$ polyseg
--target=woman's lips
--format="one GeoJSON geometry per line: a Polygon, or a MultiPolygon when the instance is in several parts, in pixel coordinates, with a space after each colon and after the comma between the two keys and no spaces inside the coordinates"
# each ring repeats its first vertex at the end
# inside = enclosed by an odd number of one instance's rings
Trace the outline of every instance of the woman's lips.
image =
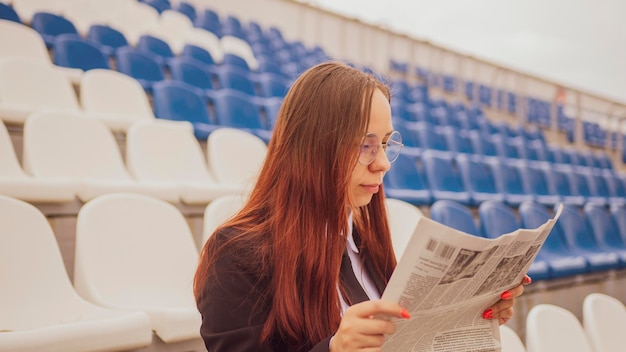
{"type": "Polygon", "coordinates": [[[366,185],[360,185],[369,192],[372,193],[377,193],[379,190],[379,184],[370,184],[366,185]]]}

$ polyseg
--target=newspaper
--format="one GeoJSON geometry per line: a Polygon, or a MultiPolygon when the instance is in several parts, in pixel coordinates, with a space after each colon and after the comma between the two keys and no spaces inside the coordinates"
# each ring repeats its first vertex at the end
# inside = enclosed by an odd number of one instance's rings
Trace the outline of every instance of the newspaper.
{"type": "Polygon", "coordinates": [[[387,337],[382,350],[395,352],[494,351],[499,352],[501,348],[498,321],[482,319],[482,312],[500,300],[501,293],[519,285],[558,218],[562,209],[560,205],[555,217],[536,229],[521,229],[494,239],[487,239],[466,234],[424,217],[420,219],[406,248],[383,294],[382,299],[397,302],[411,314],[411,319],[392,319],[396,324],[396,333],[387,337]]]}

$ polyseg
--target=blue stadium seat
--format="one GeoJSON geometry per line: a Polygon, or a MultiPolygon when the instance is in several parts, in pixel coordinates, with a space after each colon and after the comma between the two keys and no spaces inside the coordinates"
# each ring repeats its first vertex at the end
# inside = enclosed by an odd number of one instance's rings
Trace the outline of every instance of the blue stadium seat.
{"type": "Polygon", "coordinates": [[[284,99],[280,98],[275,98],[266,99],[262,104],[262,109],[265,116],[265,120],[267,124],[267,129],[271,131],[273,130],[279,113],[280,108],[284,99]]]}
{"type": "Polygon", "coordinates": [[[230,53],[224,53],[221,65],[228,65],[239,68],[240,69],[246,71],[250,71],[250,68],[248,64],[245,59],[238,55],[230,53]]]}
{"type": "Polygon", "coordinates": [[[222,126],[213,123],[210,119],[205,95],[201,90],[182,82],[170,80],[155,83],[153,96],[154,112],[156,117],[170,120],[191,122],[194,128],[195,137],[201,140],[206,140],[211,132],[222,126]]]}
{"type": "Polygon", "coordinates": [[[108,56],[110,57],[114,55],[116,49],[129,45],[127,40],[123,33],[111,27],[104,25],[92,25],[89,29],[87,36],[88,40],[101,46],[101,50],[108,56]]]}
{"type": "Polygon", "coordinates": [[[258,74],[256,80],[259,86],[258,95],[264,97],[284,97],[286,94],[289,88],[287,80],[281,76],[274,74],[268,73],[258,74]]]}
{"type": "Polygon", "coordinates": [[[558,170],[552,166],[548,166],[545,170],[549,188],[551,194],[557,194],[561,198],[561,202],[578,206],[583,206],[586,201],[586,198],[577,194],[573,193],[569,183],[569,180],[564,170],[558,170]]]}
{"type": "Polygon", "coordinates": [[[213,74],[207,66],[193,59],[185,57],[177,57],[170,60],[169,64],[170,74],[172,79],[184,82],[202,90],[206,93],[215,90],[215,87],[213,81],[213,74]]]}
{"type": "Polygon", "coordinates": [[[41,35],[48,48],[54,48],[54,40],[58,35],[65,34],[73,34],[79,38],[80,36],[76,28],[72,22],[62,16],[55,14],[43,12],[34,13],[30,26],[34,29],[41,35]]]}
{"type": "Polygon", "coordinates": [[[571,193],[581,196],[585,197],[585,202],[593,202],[598,203],[604,205],[608,205],[608,199],[604,197],[592,193],[588,180],[584,172],[579,172],[572,168],[573,169],[566,170],[565,174],[568,179],[570,186],[571,193]]]}
{"type": "MultiPolygon", "coordinates": [[[[491,201],[485,201],[479,207],[480,228],[484,236],[488,238],[496,238],[502,235],[515,231],[521,227],[512,209],[503,203],[491,201]]],[[[530,267],[527,274],[532,278],[538,280],[544,280],[550,278],[550,266],[548,262],[541,258],[540,259],[539,254],[530,267]]]]}
{"type": "Polygon", "coordinates": [[[54,47],[54,64],[60,66],[80,69],[86,71],[93,69],[109,69],[110,67],[106,55],[101,51],[99,47],[92,43],[75,36],[74,34],[63,34],[56,37],[54,47]]]}
{"type": "Polygon", "coordinates": [[[486,161],[490,167],[494,176],[496,185],[496,190],[500,193],[504,194],[505,198],[505,204],[516,207],[525,201],[534,199],[533,195],[527,193],[524,189],[522,180],[518,166],[512,164],[500,159],[488,159],[486,161]]]}
{"type": "Polygon", "coordinates": [[[547,148],[546,147],[545,142],[535,139],[537,140],[532,140],[528,141],[527,146],[527,159],[535,161],[549,161],[548,156],[547,148]]]}
{"type": "Polygon", "coordinates": [[[254,97],[233,89],[224,88],[216,91],[211,95],[210,100],[214,106],[215,119],[219,125],[240,129],[255,134],[266,142],[269,142],[271,135],[271,131],[267,130],[267,124],[261,119],[261,108],[254,99],[254,97]]]}
{"type": "MultiPolygon", "coordinates": [[[[255,56],[257,60],[258,64],[257,72],[262,73],[271,73],[279,75],[284,75],[283,71],[271,54],[267,53],[263,53],[255,52],[255,56]]],[[[253,45],[253,51],[255,50],[253,45]]],[[[270,48],[266,50],[271,50],[270,48]]]]}
{"type": "Polygon", "coordinates": [[[192,22],[192,23],[196,20],[197,16],[197,13],[195,7],[190,3],[184,1],[180,1],[174,8],[175,10],[187,16],[192,22]]]}
{"type": "Polygon", "coordinates": [[[264,35],[263,30],[258,22],[252,21],[250,21],[245,31],[245,35],[246,39],[249,43],[254,43],[266,40],[264,35]]]}
{"type": "Polygon", "coordinates": [[[467,154],[473,154],[472,146],[468,135],[466,131],[460,130],[456,127],[452,126],[446,126],[441,129],[441,134],[445,139],[449,150],[455,153],[460,154],[460,153],[467,154]]]}
{"type": "MultiPolygon", "coordinates": [[[[548,264],[550,278],[559,278],[573,276],[589,272],[587,260],[581,256],[572,254],[566,245],[562,232],[557,226],[562,219],[559,219],[546,239],[537,256],[535,263],[539,260],[548,264]]],[[[519,206],[520,221],[521,228],[537,228],[549,220],[551,216],[545,206],[533,201],[526,201],[519,206]]],[[[531,273],[533,270],[533,265],[528,274],[535,278],[531,273]]]]}
{"type": "MultiPolygon", "coordinates": [[[[621,179],[613,172],[606,169],[602,174],[608,188],[610,196],[613,198],[617,198],[622,200],[626,200],[626,189],[621,179]]],[[[623,203],[621,202],[611,202],[614,203],[623,203]]]]}
{"type": "Polygon", "coordinates": [[[623,242],[626,243],[626,206],[622,205],[614,204],[610,208],[611,214],[614,220],[619,231],[619,234],[623,242]]]}
{"type": "Polygon", "coordinates": [[[249,72],[239,69],[235,67],[230,67],[225,65],[221,65],[216,68],[216,72],[219,84],[219,89],[228,88],[238,90],[244,93],[252,96],[256,96],[256,91],[254,86],[254,82],[249,78],[249,72]]]}
{"type": "Polygon", "coordinates": [[[423,149],[428,150],[438,151],[438,153],[446,155],[448,157],[452,157],[453,152],[452,154],[449,150],[446,141],[445,137],[436,131],[435,126],[427,122],[422,121],[411,125],[408,127],[416,132],[420,142],[420,145],[423,149]]]}
{"type": "Polygon", "coordinates": [[[519,159],[525,157],[525,155],[520,155],[518,147],[521,142],[517,139],[506,137],[498,133],[491,135],[491,140],[495,148],[497,155],[502,158],[519,159]]]}
{"type": "Polygon", "coordinates": [[[469,209],[464,205],[454,201],[446,200],[439,200],[434,202],[430,208],[430,218],[435,221],[460,231],[477,236],[481,236],[480,232],[477,226],[473,215],[469,209]]]}
{"type": "Polygon", "coordinates": [[[197,27],[202,28],[213,33],[219,37],[223,36],[222,35],[222,27],[220,19],[218,14],[214,11],[210,9],[206,9],[198,16],[197,16],[193,26],[197,27]]]}
{"type": "Polygon", "coordinates": [[[148,92],[152,92],[152,87],[156,82],[163,81],[165,77],[164,69],[154,55],[145,52],[141,52],[130,47],[121,47],[116,52],[117,70],[138,80],[144,89],[148,92]]]}
{"type": "Polygon", "coordinates": [[[427,182],[432,192],[434,200],[451,200],[459,202],[466,205],[470,205],[472,203],[470,195],[464,188],[461,176],[454,164],[452,157],[442,155],[430,150],[427,150],[422,153],[422,162],[427,182]]]}
{"type": "Polygon", "coordinates": [[[542,168],[532,165],[523,164],[518,169],[520,173],[525,192],[534,196],[534,200],[543,205],[549,206],[553,206],[556,204],[561,202],[561,197],[556,192],[552,193],[546,177],[546,171],[542,168]]]}
{"type": "Polygon", "coordinates": [[[245,40],[245,34],[243,28],[239,19],[233,15],[228,15],[225,19],[222,26],[222,35],[226,36],[227,35],[233,36],[245,40]]]}
{"type": "Polygon", "coordinates": [[[167,10],[171,9],[171,5],[169,1],[167,0],[138,0],[141,2],[154,8],[159,14],[166,10],[167,10]]]}
{"type": "Polygon", "coordinates": [[[423,176],[415,158],[405,154],[400,154],[383,179],[385,193],[388,197],[402,200],[415,205],[430,205],[433,200],[431,191],[426,184],[423,176]]]}
{"type": "Polygon", "coordinates": [[[478,130],[469,130],[469,137],[474,153],[479,154],[484,156],[493,157],[498,155],[494,142],[492,140],[491,136],[481,134],[478,130]]]}
{"type": "Polygon", "coordinates": [[[489,200],[504,202],[504,195],[498,192],[495,187],[495,181],[491,169],[480,160],[480,157],[467,154],[459,154],[455,158],[466,190],[469,192],[472,201],[472,205],[477,206],[484,201],[489,200]]]}
{"type": "Polygon", "coordinates": [[[592,172],[583,172],[583,176],[584,175],[590,188],[591,194],[595,196],[604,198],[608,204],[609,203],[626,204],[626,198],[619,196],[615,193],[612,193],[612,190],[609,186],[605,177],[603,177],[601,173],[590,171],[592,172]]]}
{"type": "Polygon", "coordinates": [[[626,244],[621,238],[617,224],[608,209],[600,205],[592,203],[587,203],[584,207],[584,211],[588,226],[592,231],[595,241],[600,249],[607,252],[614,252],[620,257],[621,267],[626,267],[626,244]]]}
{"type": "Polygon", "coordinates": [[[138,51],[152,54],[158,61],[162,66],[167,67],[169,60],[175,57],[175,55],[170,46],[166,41],[157,37],[150,35],[145,34],[141,36],[138,41],[136,47],[138,51]]]}
{"type": "Polygon", "coordinates": [[[22,22],[19,16],[15,10],[8,4],[0,2],[0,19],[5,20],[12,21],[18,23],[22,23],[22,22]]]}
{"type": "Polygon", "coordinates": [[[195,60],[199,61],[206,65],[210,65],[212,66],[216,64],[212,56],[208,51],[201,47],[189,44],[186,44],[183,48],[180,56],[183,57],[191,58],[195,60]]]}
{"type": "Polygon", "coordinates": [[[589,262],[591,271],[603,271],[620,268],[620,260],[616,253],[607,252],[599,248],[593,236],[593,232],[586,220],[584,215],[580,212],[578,207],[567,204],[563,206],[563,211],[559,220],[555,226],[561,229],[566,243],[568,247],[573,254],[582,256],[589,262]]]}
{"type": "Polygon", "coordinates": [[[500,236],[517,230],[521,227],[514,213],[513,209],[501,202],[495,201],[485,201],[478,206],[478,211],[480,222],[480,230],[483,235],[488,238],[496,238],[500,236]]]}

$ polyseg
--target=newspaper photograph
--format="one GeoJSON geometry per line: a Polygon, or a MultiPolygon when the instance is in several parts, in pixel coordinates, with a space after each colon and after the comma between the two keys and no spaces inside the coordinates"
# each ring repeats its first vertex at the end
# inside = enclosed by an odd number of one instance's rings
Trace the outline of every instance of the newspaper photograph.
{"type": "Polygon", "coordinates": [[[381,299],[397,302],[410,313],[411,319],[393,319],[397,327],[395,334],[388,336],[382,350],[397,352],[436,352],[491,351],[498,352],[501,350],[498,320],[483,320],[482,315],[484,310],[499,301],[501,293],[519,285],[562,211],[561,205],[554,217],[536,229],[520,229],[493,239],[488,239],[464,233],[424,217],[420,219],[396,268],[381,299]]]}

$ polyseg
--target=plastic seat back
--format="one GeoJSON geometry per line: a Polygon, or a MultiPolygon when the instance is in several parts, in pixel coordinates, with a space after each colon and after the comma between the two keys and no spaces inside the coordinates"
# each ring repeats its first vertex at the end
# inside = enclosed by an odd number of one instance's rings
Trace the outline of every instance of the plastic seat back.
{"type": "Polygon", "coordinates": [[[561,226],[566,240],[570,248],[598,250],[597,244],[593,236],[593,231],[586,219],[586,216],[576,207],[571,205],[565,204],[562,212],[560,221],[555,226],[561,226]]]}
{"type": "Polygon", "coordinates": [[[44,41],[38,32],[31,28],[25,25],[7,20],[0,20],[0,46],[3,50],[0,51],[0,58],[13,57],[18,57],[34,59],[46,63],[50,63],[50,58],[44,41]]]}
{"type": "Polygon", "coordinates": [[[220,125],[236,128],[257,129],[265,129],[266,125],[261,120],[260,108],[252,101],[252,97],[235,90],[229,89],[220,89],[213,94],[212,100],[214,104],[215,116],[220,125]]]}
{"type": "Polygon", "coordinates": [[[220,19],[218,14],[214,11],[210,9],[204,9],[197,17],[194,23],[195,26],[206,30],[212,32],[215,36],[221,37],[222,33],[222,27],[220,19]]]}
{"type": "Polygon", "coordinates": [[[480,225],[483,235],[489,238],[495,238],[514,231],[520,228],[520,225],[513,210],[508,206],[500,202],[490,201],[484,201],[479,207],[478,212],[479,210],[480,225]]]}
{"type": "Polygon", "coordinates": [[[165,79],[165,74],[162,67],[152,54],[138,51],[130,47],[122,47],[116,51],[116,58],[118,71],[128,75],[138,80],[153,83],[161,81],[165,79]]]}
{"type": "Polygon", "coordinates": [[[495,187],[495,181],[491,169],[483,163],[465,154],[461,154],[456,157],[456,161],[466,189],[473,192],[489,193],[494,194],[498,193],[495,187]]]}
{"type": "Polygon", "coordinates": [[[152,35],[144,34],[139,39],[136,47],[138,51],[150,53],[154,55],[158,58],[160,63],[163,65],[167,62],[166,61],[176,56],[175,55],[170,46],[166,41],[160,38],[156,37],[152,35]]]}
{"type": "Polygon", "coordinates": [[[526,348],[520,338],[514,330],[509,327],[505,325],[500,325],[500,338],[502,346],[502,352],[526,352],[526,348]]]}
{"type": "Polygon", "coordinates": [[[36,12],[32,18],[31,23],[32,28],[39,32],[48,46],[53,47],[54,45],[54,39],[61,34],[72,34],[79,38],[80,36],[75,26],[68,19],[56,14],[44,12],[36,12]]]}
{"type": "Polygon", "coordinates": [[[420,198],[409,200],[405,198],[404,200],[414,204],[430,204],[432,201],[432,196],[429,188],[420,169],[418,168],[416,160],[412,157],[402,154],[400,154],[383,179],[385,186],[385,191],[387,195],[393,198],[400,198],[396,192],[392,192],[392,190],[410,190],[414,193],[420,190],[420,198]]]}
{"type": "Polygon", "coordinates": [[[24,125],[24,144],[23,157],[25,170],[35,177],[77,179],[130,180],[122,159],[120,151],[113,135],[103,123],[95,119],[87,118],[77,113],[71,113],[60,111],[41,111],[31,115],[24,125]]]}
{"type": "Polygon", "coordinates": [[[221,66],[216,69],[217,75],[219,81],[220,89],[228,88],[238,90],[242,92],[251,96],[255,96],[256,92],[253,81],[249,77],[247,72],[238,69],[233,67],[225,66],[221,66]]]}
{"type": "Polygon", "coordinates": [[[593,229],[592,233],[597,244],[604,248],[611,248],[623,250],[626,250],[626,244],[622,241],[617,224],[608,209],[601,205],[594,203],[587,203],[584,207],[584,211],[587,222],[588,228],[593,229]]]}
{"type": "Polygon", "coordinates": [[[424,216],[420,209],[412,204],[401,200],[386,197],[385,202],[394,252],[398,260],[401,257],[407,245],[420,218],[424,216]]]}
{"type": "Polygon", "coordinates": [[[213,76],[206,66],[195,60],[185,57],[178,57],[171,60],[169,63],[171,78],[174,80],[178,80],[203,90],[214,90],[213,76]]]}
{"type": "Polygon", "coordinates": [[[155,115],[159,118],[163,118],[171,120],[205,123],[210,124],[211,122],[209,116],[206,100],[202,91],[185,83],[176,81],[163,81],[154,85],[154,97],[153,99],[155,115]]]}
{"type": "Polygon", "coordinates": [[[183,48],[180,57],[190,58],[201,62],[206,65],[215,65],[215,62],[211,54],[205,49],[199,46],[187,44],[183,48]]]}
{"type": "Polygon", "coordinates": [[[228,184],[237,184],[246,186],[254,184],[257,175],[264,161],[267,151],[267,145],[259,137],[247,132],[230,128],[221,128],[212,132],[209,136],[207,142],[207,160],[211,174],[215,177],[217,182],[228,184]]]}
{"type": "Polygon", "coordinates": [[[146,309],[155,308],[184,308],[195,307],[192,287],[193,279],[198,259],[198,252],[188,225],[184,217],[176,207],[166,202],[142,195],[118,193],[100,196],[86,203],[80,210],[77,218],[76,237],[76,256],[74,282],[78,292],[94,303],[112,306],[146,309]]]}
{"type": "Polygon", "coordinates": [[[286,80],[281,76],[269,73],[265,73],[258,76],[259,90],[260,96],[267,97],[284,97],[288,90],[288,84],[286,80]]]}
{"type": "Polygon", "coordinates": [[[14,58],[6,60],[0,63],[0,104],[4,103],[33,110],[49,108],[56,109],[79,110],[79,104],[71,83],[66,76],[48,64],[39,60],[14,58]]]}
{"type": "Polygon", "coordinates": [[[58,36],[54,42],[54,63],[59,66],[77,68],[86,71],[94,69],[110,69],[106,55],[95,45],[73,35],[62,34],[58,36]]]}
{"type": "Polygon", "coordinates": [[[122,73],[116,71],[95,69],[87,72],[81,77],[80,92],[80,101],[83,109],[89,112],[106,113],[120,115],[132,120],[152,120],[155,118],[148,98],[142,87],[137,80],[122,73]]]}
{"type": "Polygon", "coordinates": [[[612,216],[616,223],[620,235],[623,242],[626,243],[626,206],[622,205],[613,204],[610,209],[612,216]]]}
{"type": "Polygon", "coordinates": [[[526,347],[529,352],[575,351],[582,352],[591,352],[593,351],[586,334],[579,320],[574,314],[567,310],[558,306],[549,304],[540,304],[531,308],[527,316],[526,323],[526,347]]]}
{"type": "Polygon", "coordinates": [[[430,215],[431,219],[438,222],[463,232],[477,236],[481,236],[473,215],[466,206],[454,201],[446,200],[438,200],[433,203],[430,210],[430,215]]]}
{"type": "Polygon", "coordinates": [[[22,22],[19,16],[16,11],[12,7],[5,3],[0,3],[0,19],[14,22],[18,23],[22,23],[22,22]]]}
{"type": "Polygon", "coordinates": [[[422,158],[426,177],[432,190],[437,190],[455,192],[464,192],[465,190],[460,175],[456,169],[451,158],[445,157],[427,151],[423,153],[422,158]]]}
{"type": "Polygon", "coordinates": [[[205,209],[203,217],[203,235],[202,244],[206,243],[209,238],[220,225],[233,216],[243,207],[245,200],[241,195],[224,195],[210,202],[205,209]]]}
{"type": "Polygon", "coordinates": [[[87,39],[90,41],[98,44],[105,48],[106,53],[110,56],[113,55],[116,49],[129,45],[129,44],[123,33],[113,28],[106,25],[99,25],[95,24],[90,26],[87,36],[87,39]]]}
{"type": "Polygon", "coordinates": [[[2,277],[3,287],[0,291],[0,307],[3,313],[0,317],[0,331],[16,331],[42,328],[64,322],[80,321],[82,312],[80,299],[74,290],[68,276],[52,229],[45,216],[34,206],[22,201],[0,195],[0,265],[3,269],[2,277]],[[41,292],[45,292],[46,299],[41,299],[41,292]]]}
{"type": "Polygon", "coordinates": [[[602,352],[619,351],[626,346],[626,335],[623,328],[626,326],[626,308],[621,301],[611,296],[600,293],[591,293],[584,298],[583,305],[583,326],[589,341],[595,352],[602,352]]]}
{"type": "Polygon", "coordinates": [[[129,172],[139,180],[147,180],[184,183],[188,182],[207,183],[214,182],[209,173],[200,145],[194,136],[192,125],[185,123],[172,123],[168,121],[157,120],[153,122],[135,124],[128,131],[126,141],[126,160],[129,172]]]}

